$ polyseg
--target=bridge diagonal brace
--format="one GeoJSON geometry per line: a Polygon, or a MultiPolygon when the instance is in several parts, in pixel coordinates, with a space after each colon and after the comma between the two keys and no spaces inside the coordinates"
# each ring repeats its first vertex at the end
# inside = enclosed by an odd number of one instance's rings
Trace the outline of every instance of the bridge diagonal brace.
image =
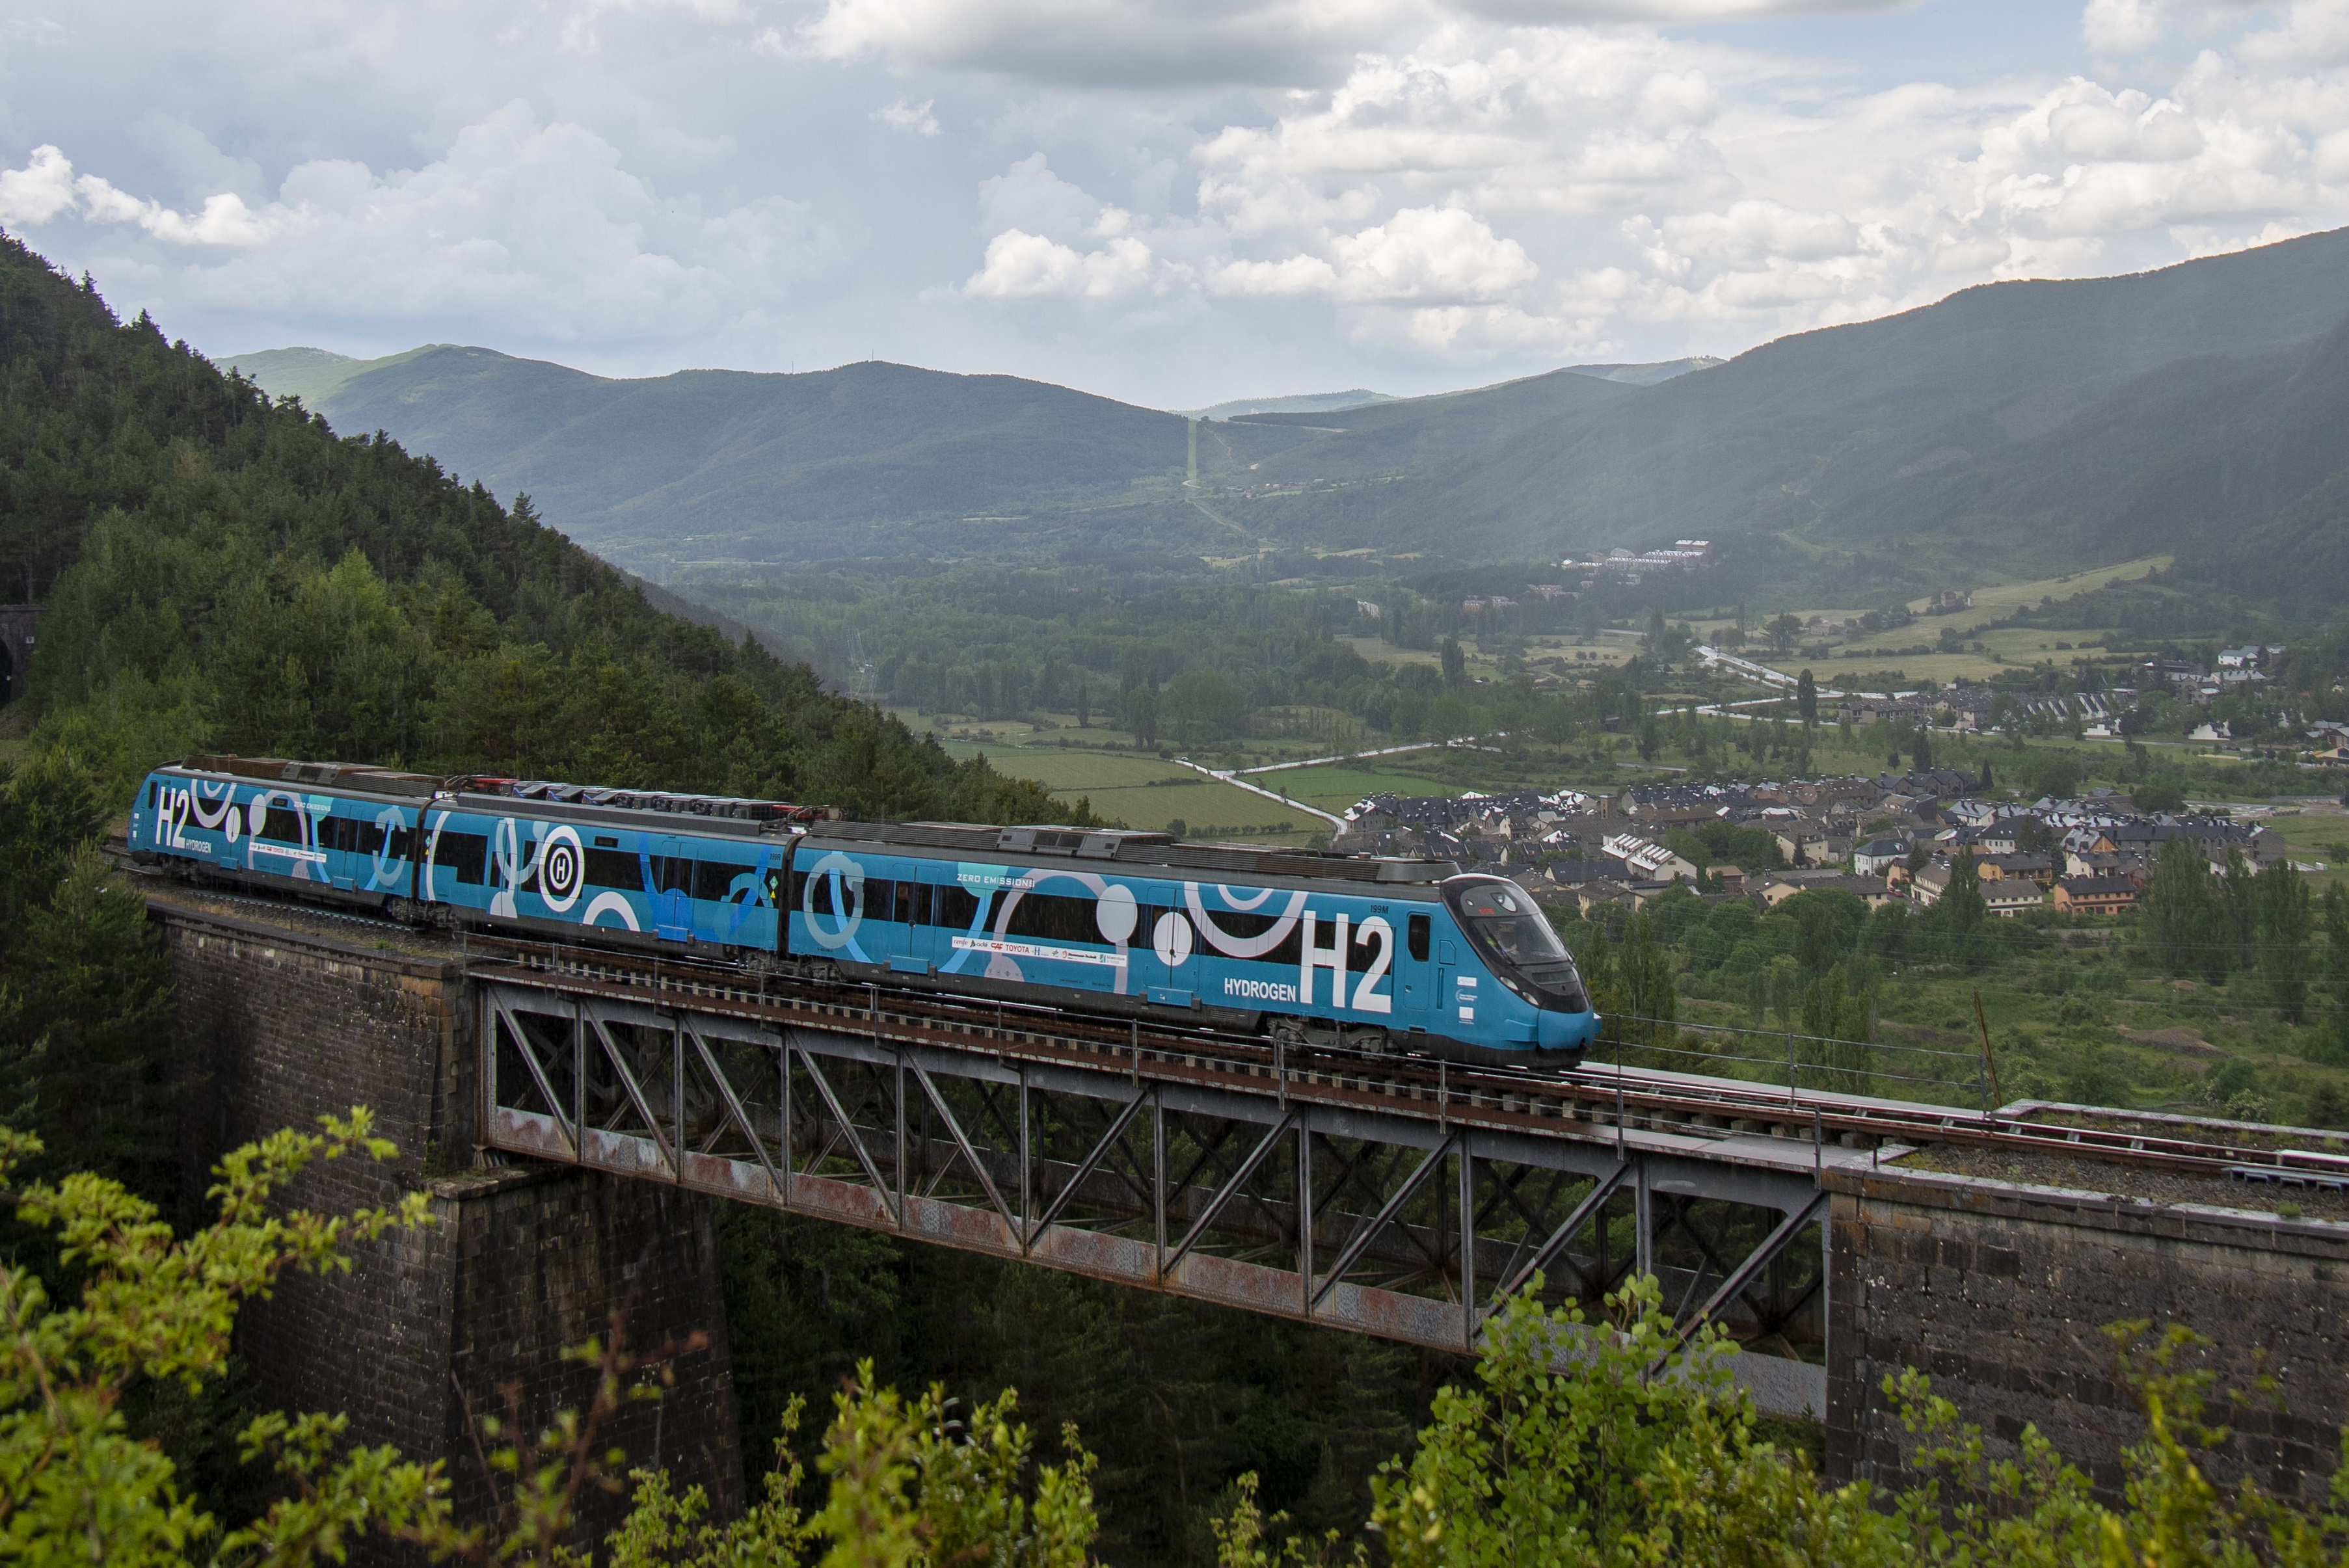
{"type": "Polygon", "coordinates": [[[1271,1128],[1208,1202],[1178,1244],[1169,1250],[1161,1269],[1162,1275],[1178,1263],[1205,1233],[1232,1199],[1238,1194],[1283,1136],[1301,1124],[1299,1112],[1292,1111],[1271,1128]]]}
{"type": "Polygon", "coordinates": [[[1496,1292],[1496,1297],[1504,1299],[1522,1290],[1537,1273],[1545,1270],[1632,1173],[1632,1163],[1627,1161],[1601,1178],[1536,1251],[1508,1278],[1496,1292]]]}
{"type": "Polygon", "coordinates": [[[1023,1248],[1053,1223],[1081,1186],[1110,1153],[1150,1098],[1145,1094],[1137,1094],[1123,1107],[1101,1139],[1022,1238],[1023,1248]]]}
{"type": "Polygon", "coordinates": [[[766,1172],[779,1199],[787,1197],[781,1178],[763,1142],[759,1136],[746,1109],[701,1033],[689,1023],[682,1026],[693,1043],[699,1058],[726,1107],[728,1115],[750,1142],[766,1172]]]}
{"type": "Polygon", "coordinates": [[[661,1130],[660,1120],[652,1111],[639,1082],[600,1017],[590,1018],[605,1057],[618,1076],[636,1110],[642,1119],[671,1176],[679,1177],[682,1173],[681,1162],[669,1139],[661,1130]]]}
{"type": "Polygon", "coordinates": [[[1433,1147],[1376,1213],[1347,1243],[1312,1295],[1309,1305],[1318,1307],[1421,1187],[1428,1176],[1438,1169],[1461,1140],[1457,1134],[1433,1147]]]}
{"type": "MultiPolygon", "coordinates": [[[[1801,1209],[1789,1214],[1738,1266],[1691,1319],[1678,1329],[1667,1356],[1686,1344],[1704,1324],[1743,1291],[1801,1231],[1827,1207],[1830,1195],[1821,1191],[1801,1209]]],[[[1662,1366],[1665,1357],[1661,1356],[1650,1370],[1651,1377],[1662,1366]]]]}
{"type": "Polygon", "coordinates": [[[787,1047],[787,1052],[795,1050],[816,1088],[833,1115],[843,1140],[849,1145],[893,1222],[902,1226],[903,1219],[893,1199],[893,1194],[833,1088],[818,1066],[813,1054],[806,1050],[787,1047]]]}
{"type": "Polygon", "coordinates": [[[580,1138],[572,1118],[565,1114],[561,1099],[557,1096],[531,1040],[512,1009],[503,1001],[492,998],[494,1020],[504,1025],[514,1043],[517,1056],[521,1057],[540,1094],[551,1109],[552,1117],[574,1160],[581,1158],[580,1138]]]}
{"type": "Polygon", "coordinates": [[[990,1202],[1013,1235],[1019,1234],[1019,1227],[988,1169],[980,1160],[959,1121],[925,1068],[917,1062],[909,1062],[917,1081],[949,1131],[958,1150],[978,1177],[990,1202]]]}

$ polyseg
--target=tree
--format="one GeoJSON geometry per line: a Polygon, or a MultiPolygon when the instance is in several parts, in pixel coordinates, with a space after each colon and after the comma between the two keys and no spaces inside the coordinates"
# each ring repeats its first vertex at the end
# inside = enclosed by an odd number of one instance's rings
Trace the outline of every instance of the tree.
{"type": "MultiPolygon", "coordinates": [[[[426,1195],[412,1191],[395,1208],[368,1208],[341,1216],[271,1212],[271,1200],[313,1162],[344,1157],[390,1159],[393,1146],[371,1135],[371,1119],[363,1107],[308,1135],[285,1131],[231,1152],[216,1170],[216,1218],[184,1238],[175,1238],[155,1207],[110,1179],[78,1171],[50,1182],[19,1183],[16,1174],[44,1153],[36,1137],[0,1127],[0,1193],[24,1224],[50,1233],[83,1271],[79,1302],[54,1305],[37,1275],[19,1266],[0,1267],[0,1309],[8,1326],[0,1344],[0,1511],[11,1556],[122,1564],[175,1564],[218,1527],[195,1501],[175,1491],[173,1465],[157,1448],[130,1435],[119,1408],[128,1387],[141,1377],[199,1387],[223,1373],[236,1310],[289,1271],[325,1272],[342,1264],[342,1246],[429,1222],[426,1195]]],[[[251,1543],[291,1548],[280,1560],[306,1563],[329,1554],[351,1512],[410,1525],[446,1507],[439,1468],[405,1464],[386,1450],[348,1455],[317,1503],[290,1507],[243,1534],[251,1543]]],[[[334,1417],[257,1422],[245,1438],[252,1452],[285,1441],[323,1458],[342,1429],[334,1417]]]]}
{"type": "Polygon", "coordinates": [[[47,1152],[38,1170],[91,1171],[118,1178],[148,1200],[165,1202],[175,1172],[174,1096],[168,1074],[172,1038],[169,959],[149,922],[143,896],[119,880],[95,843],[84,843],[74,854],[48,901],[26,912],[0,981],[0,1103],[11,1119],[36,1130],[47,1152]]]}
{"type": "Polygon", "coordinates": [[[2330,999],[2327,1054],[2335,1062],[2349,1060],[2349,890],[2337,882],[2325,889],[2321,906],[2325,936],[2323,975],[2330,999]]]}
{"type": "Polygon", "coordinates": [[[2158,965],[2175,975],[2199,965],[2216,949],[2219,922],[2207,858],[2195,841],[2180,836],[2162,842],[2142,895],[2140,934],[2158,965]]]}
{"type": "Polygon", "coordinates": [[[1677,1016],[1678,1006],[1671,954],[1658,938],[1651,913],[1644,909],[1636,912],[1629,923],[1616,961],[1630,1015],[1622,1037],[1654,1044],[1669,1042],[1677,1033],[1669,1026],[1677,1016]]]}
{"type": "MultiPolygon", "coordinates": [[[[261,1415],[242,1434],[247,1461],[268,1460],[285,1487],[263,1518],[225,1534],[196,1499],[181,1493],[171,1460],[128,1430],[119,1406],[138,1378],[202,1386],[223,1374],[237,1310],[289,1272],[347,1268],[346,1247],[431,1222],[426,1194],[340,1216],[276,1210],[274,1201],[312,1163],[341,1158],[388,1160],[397,1152],[357,1108],[311,1134],[284,1131],[230,1153],[217,1168],[213,1222],[178,1239],[151,1206],[109,1179],[77,1171],[54,1183],[19,1183],[15,1173],[41,1152],[36,1138],[0,1127],[0,1196],[26,1225],[51,1232],[83,1272],[78,1303],[53,1305],[37,1276],[16,1265],[0,1273],[0,1555],[19,1562],[179,1568],[202,1555],[284,1567],[343,1562],[357,1539],[378,1534],[434,1559],[480,1565],[585,1563],[568,1544],[583,1488],[619,1489],[624,1459],[597,1439],[603,1422],[625,1402],[657,1397],[676,1358],[707,1346],[704,1335],[631,1354],[616,1315],[610,1335],[569,1353],[598,1372],[595,1399],[530,1435],[515,1411],[481,1421],[487,1465],[505,1493],[496,1528],[456,1522],[440,1464],[409,1461],[389,1448],[349,1448],[341,1415],[261,1415]]],[[[1090,1480],[1094,1460],[1064,1429],[1065,1461],[1026,1477],[1034,1445],[1009,1392],[958,1420],[939,1387],[911,1402],[876,1386],[867,1361],[854,1387],[838,1395],[818,1468],[831,1481],[823,1509],[806,1516],[797,1503],[802,1468],[781,1465],[748,1516],[722,1529],[703,1522],[709,1500],[698,1488],[676,1494],[665,1473],[636,1471],[635,1507],[604,1559],[622,1568],[678,1564],[802,1568],[828,1543],[824,1563],[894,1568],[979,1561],[1009,1568],[1082,1568],[1098,1529],[1090,1480]]]]}
{"type": "Polygon", "coordinates": [[[2287,861],[2280,861],[2251,878],[2256,913],[2256,963],[2271,1003],[2287,1021],[2296,1024],[2304,1021],[2308,991],[2309,945],[2314,924],[2314,907],[2306,882],[2287,861]]]}
{"type": "Polygon", "coordinates": [[[1783,612],[1763,628],[1774,650],[1782,655],[1791,651],[1800,637],[1804,628],[1803,623],[1790,612],[1783,612]]]}
{"type": "Polygon", "coordinates": [[[1953,859],[1949,884],[1935,906],[1942,920],[1952,956],[1963,956],[1968,941],[1985,917],[1988,909],[1979,888],[1978,862],[1971,848],[1962,848],[1953,859]]]}
{"type": "Polygon", "coordinates": [[[1817,689],[1813,672],[1807,665],[1800,671],[1797,678],[1796,703],[1801,720],[1806,728],[1817,724],[1817,689]]]}
{"type": "Polygon", "coordinates": [[[1440,650],[1441,668],[1444,685],[1449,689],[1459,689],[1466,684],[1464,650],[1455,637],[1446,636],[1443,641],[1440,650]]]}
{"type": "Polygon", "coordinates": [[[1929,726],[1921,721],[1916,729],[1914,738],[1913,766],[1918,772],[1928,771],[1935,767],[1935,754],[1929,726]]]}
{"type": "Polygon", "coordinates": [[[1151,750],[1157,746],[1159,714],[1159,693],[1154,689],[1143,686],[1125,694],[1124,704],[1126,724],[1139,748],[1151,750]]]}
{"type": "Polygon", "coordinates": [[[1165,727],[1177,744],[1201,745],[1240,733],[1246,728],[1248,704],[1246,691],[1217,671],[1203,668],[1185,672],[1169,684],[1160,697],[1160,714],[1165,727]]]}

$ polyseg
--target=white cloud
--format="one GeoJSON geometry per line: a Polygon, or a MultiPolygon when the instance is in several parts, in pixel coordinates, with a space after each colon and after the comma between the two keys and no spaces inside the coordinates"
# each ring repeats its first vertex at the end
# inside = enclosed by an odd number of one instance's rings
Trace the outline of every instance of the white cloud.
{"type": "Polygon", "coordinates": [[[54,195],[71,168],[53,148],[38,150],[26,169],[0,174],[0,196],[24,222],[51,223],[75,215],[92,224],[129,226],[173,248],[208,248],[222,254],[180,275],[183,294],[214,309],[393,320],[461,320],[562,341],[589,332],[620,337],[758,322],[788,301],[793,284],[830,266],[837,245],[802,204],[766,198],[711,211],[697,201],[666,198],[623,166],[616,150],[579,125],[541,122],[518,102],[460,131],[441,159],[416,169],[376,171],[355,160],[318,160],[294,167],[273,199],[254,207],[234,192],[209,195],[191,216],[124,191],[93,174],[73,180],[67,203],[54,195]]]}
{"type": "Polygon", "coordinates": [[[1410,300],[1491,301],[1501,299],[1533,279],[1538,270],[1516,241],[1498,238],[1482,219],[1458,209],[1411,208],[1398,211],[1385,222],[1334,241],[1339,270],[1335,292],[1340,299],[1357,302],[1410,300]]]}
{"type": "MultiPolygon", "coordinates": [[[[634,374],[705,363],[801,367],[872,354],[1050,377],[1183,407],[1301,376],[1404,390],[1537,370],[1562,357],[1661,358],[1898,309],[1989,278],[2123,272],[2349,222],[2349,0],[2059,0],[2058,38],[2021,29],[1993,69],[1866,54],[1910,26],[1860,0],[435,0],[391,8],[354,0],[77,0],[48,23],[0,22],[0,222],[210,349],[301,341],[378,353],[426,339],[470,340],[634,374]],[[1785,53],[1850,46],[1862,69],[1785,53]],[[1663,21],[1741,16],[1754,26],[1664,27],[1663,21]],[[1797,35],[1767,19],[1818,13],[1797,35]]],[[[1986,33],[2033,0],[1981,0],[1986,33]]]]}
{"type": "Polygon", "coordinates": [[[1154,259],[1146,244],[1128,235],[1111,238],[1102,249],[1084,252],[1014,228],[998,234],[988,244],[984,265],[964,284],[965,292],[975,296],[1007,299],[1049,296],[1099,299],[1133,292],[1150,283],[1154,259]]]}
{"type": "Polygon", "coordinates": [[[77,206],[71,163],[57,147],[45,144],[33,150],[25,169],[0,170],[0,222],[14,226],[43,224],[77,206]]]}
{"type": "Polygon", "coordinates": [[[894,129],[924,137],[936,137],[940,134],[940,126],[933,112],[934,98],[925,98],[916,104],[902,98],[874,111],[874,118],[894,129]]]}
{"type": "Polygon", "coordinates": [[[1179,246],[1162,232],[1160,253],[1196,258],[1187,275],[1216,295],[1326,299],[1358,338],[1471,359],[1557,345],[1647,339],[1671,326],[1729,348],[1764,335],[1896,310],[1990,278],[2127,270],[2204,249],[2349,221],[2349,79],[2323,64],[2330,41],[2302,28],[2302,47],[2283,69],[2260,70],[2208,49],[2163,93],[2076,77],[1963,91],[1925,85],[1802,103],[1805,67],[1621,28],[1516,29],[1493,36],[1440,28],[1408,54],[1361,56],[1343,81],[1260,124],[1226,126],[1199,144],[1198,221],[1179,246]]]}
{"type": "Polygon", "coordinates": [[[2082,36],[2090,46],[2101,52],[2132,54],[2150,48],[2159,42],[2167,30],[2167,21],[2160,0],[2088,0],[2082,18],[2082,36]]]}

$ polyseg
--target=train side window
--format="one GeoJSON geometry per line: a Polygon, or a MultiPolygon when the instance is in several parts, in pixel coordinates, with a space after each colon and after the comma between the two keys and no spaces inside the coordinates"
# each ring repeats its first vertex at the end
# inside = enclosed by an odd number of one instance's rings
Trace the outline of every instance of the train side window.
{"type": "Polygon", "coordinates": [[[434,861],[437,866],[450,870],[460,883],[479,885],[483,882],[483,869],[489,844],[487,835],[444,831],[439,833],[434,853],[434,861]]]}
{"type": "Polygon", "coordinates": [[[836,882],[833,873],[815,875],[812,913],[818,915],[830,916],[836,914],[855,918],[863,909],[871,907],[877,892],[889,884],[870,879],[863,886],[861,899],[857,887],[843,878],[836,882]],[[839,890],[843,909],[835,910],[833,901],[835,884],[839,890]]]}
{"type": "Polygon", "coordinates": [[[751,869],[729,862],[697,861],[693,878],[692,896],[697,900],[718,902],[731,901],[731,885],[735,878],[751,869]]]}
{"type": "Polygon", "coordinates": [[[585,857],[586,881],[598,886],[615,889],[636,890],[642,887],[642,868],[637,855],[607,849],[588,849],[585,857]]]}
{"type": "Polygon", "coordinates": [[[1429,955],[1431,921],[1429,915],[1415,913],[1407,918],[1407,949],[1412,960],[1424,963],[1429,955]]]}
{"type": "Polygon", "coordinates": [[[271,806],[267,810],[259,837],[271,841],[297,844],[302,841],[302,817],[297,810],[287,807],[271,806]]]}
{"type": "Polygon", "coordinates": [[[895,923],[910,925],[921,923],[917,914],[926,913],[927,890],[920,883],[908,880],[901,880],[896,883],[895,923]]]}
{"type": "Polygon", "coordinates": [[[978,896],[963,886],[957,885],[941,887],[937,923],[951,930],[967,932],[979,914],[979,902],[978,896]]]}
{"type": "MultiPolygon", "coordinates": [[[[1228,936],[1244,940],[1264,935],[1279,924],[1282,917],[1269,914],[1218,912],[1213,917],[1214,924],[1228,936]]],[[[1292,965],[1302,962],[1302,921],[1291,922],[1289,931],[1271,950],[1250,961],[1258,963],[1292,965]]]]}
{"type": "Polygon", "coordinates": [[[864,885],[863,907],[868,919],[885,921],[893,917],[895,910],[895,883],[889,880],[868,877],[864,885]]]}
{"type": "Polygon", "coordinates": [[[691,894],[695,863],[690,858],[682,856],[655,856],[652,861],[656,892],[691,894]]]}
{"type": "Polygon", "coordinates": [[[1094,915],[1095,904],[1093,899],[1031,892],[1024,894],[1013,907],[1009,923],[1009,934],[1017,937],[1032,937],[1049,941],[1095,944],[1102,941],[1094,915]]]}
{"type": "Polygon", "coordinates": [[[1128,935],[1128,945],[1132,948],[1148,948],[1153,946],[1157,922],[1167,911],[1159,907],[1143,905],[1138,907],[1136,922],[1133,931],[1128,935]]]}

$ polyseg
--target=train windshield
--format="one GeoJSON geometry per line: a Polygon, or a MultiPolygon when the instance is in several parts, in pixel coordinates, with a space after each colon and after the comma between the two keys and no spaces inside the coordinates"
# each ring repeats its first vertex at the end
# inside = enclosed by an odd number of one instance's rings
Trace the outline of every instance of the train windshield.
{"type": "Polygon", "coordinates": [[[1479,953],[1505,976],[1513,976],[1538,995],[1541,1004],[1579,1012],[1588,1006],[1583,982],[1569,954],[1529,894],[1506,882],[1479,882],[1445,889],[1454,913],[1479,953]]]}

